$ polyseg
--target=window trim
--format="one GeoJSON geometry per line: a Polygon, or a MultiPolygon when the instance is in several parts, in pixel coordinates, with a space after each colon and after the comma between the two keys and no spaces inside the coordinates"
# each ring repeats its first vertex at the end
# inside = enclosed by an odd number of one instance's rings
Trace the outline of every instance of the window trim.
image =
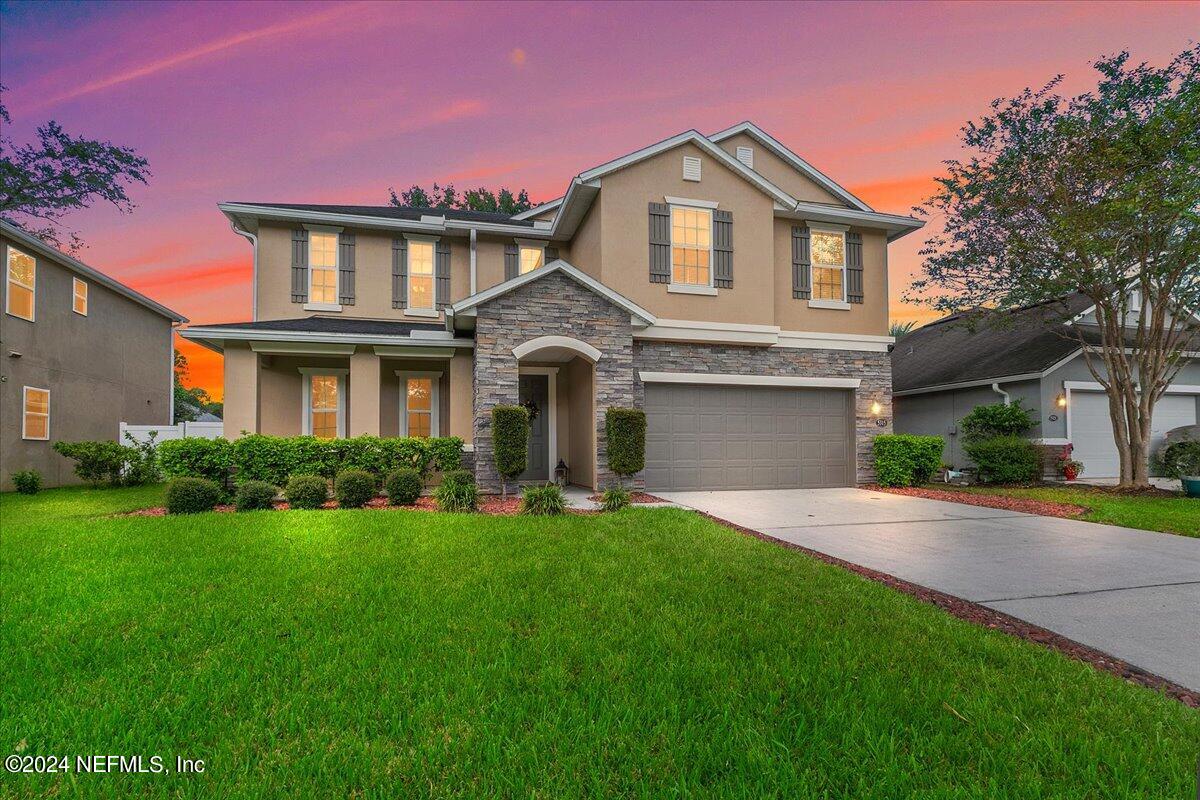
{"type": "Polygon", "coordinates": [[[31,322],[36,322],[36,285],[38,269],[38,259],[32,254],[11,245],[6,245],[4,265],[5,265],[5,313],[16,318],[31,322]],[[12,279],[10,269],[10,259],[13,252],[29,257],[33,262],[33,286],[28,286],[12,279]],[[9,287],[13,282],[31,292],[32,297],[31,306],[31,314],[28,318],[11,310],[12,293],[9,287]]]}
{"type": "Polygon", "coordinates": [[[346,379],[349,373],[349,368],[315,367],[299,367],[298,370],[302,376],[302,406],[303,410],[302,425],[302,435],[312,436],[312,377],[337,377],[337,434],[335,438],[346,438],[346,379]]]}
{"type": "Polygon", "coordinates": [[[50,389],[25,385],[22,389],[22,439],[32,441],[48,441],[50,437],[50,389]],[[28,435],[27,423],[29,414],[37,416],[44,416],[46,421],[46,436],[38,437],[28,435]],[[47,412],[28,412],[28,395],[30,390],[45,392],[47,412]]]}
{"type": "Polygon", "coordinates": [[[436,318],[440,316],[437,294],[437,245],[441,237],[416,235],[405,233],[404,237],[409,243],[405,276],[405,295],[406,301],[403,313],[407,315],[436,318]],[[431,307],[415,307],[411,305],[412,291],[412,243],[429,244],[431,249],[431,271],[429,275],[432,282],[431,287],[431,307]]]}
{"type": "Polygon", "coordinates": [[[342,307],[338,300],[340,289],[340,274],[341,270],[340,259],[340,243],[339,239],[340,229],[336,230],[318,229],[314,227],[309,227],[308,246],[307,293],[309,301],[303,305],[305,310],[324,311],[341,311],[342,307]],[[313,266],[313,253],[314,234],[334,237],[334,264],[332,268],[334,273],[334,298],[333,302],[313,301],[313,278],[315,270],[313,266]]]}
{"type": "Polygon", "coordinates": [[[845,310],[849,310],[849,304],[847,298],[847,233],[850,227],[827,224],[810,223],[808,225],[810,233],[815,232],[840,235],[842,239],[843,261],[839,268],[837,265],[818,264],[815,259],[815,255],[810,258],[810,274],[811,294],[816,295],[815,270],[819,268],[824,269],[840,269],[842,273],[841,298],[822,298],[812,297],[808,302],[809,307],[845,310]]]}
{"type": "Polygon", "coordinates": [[[667,286],[667,292],[676,293],[714,296],[718,293],[714,283],[714,230],[713,211],[718,205],[709,201],[690,200],[678,198],[667,198],[669,209],[669,244],[671,256],[671,269],[670,280],[667,286]],[[673,213],[676,207],[707,213],[709,224],[708,282],[703,284],[682,283],[675,281],[673,213]]]}
{"type": "Polygon", "coordinates": [[[440,427],[440,383],[443,373],[439,371],[426,371],[396,370],[395,374],[400,380],[399,427],[400,436],[408,437],[408,404],[407,381],[413,378],[427,378],[431,380],[430,424],[430,438],[441,436],[440,427]]]}
{"type": "Polygon", "coordinates": [[[72,311],[77,314],[85,317],[88,316],[89,300],[89,284],[81,278],[73,276],[72,281],[72,311]],[[83,288],[82,298],[83,304],[83,312],[77,308],[76,301],[81,298],[79,291],[79,286],[83,288]]]}

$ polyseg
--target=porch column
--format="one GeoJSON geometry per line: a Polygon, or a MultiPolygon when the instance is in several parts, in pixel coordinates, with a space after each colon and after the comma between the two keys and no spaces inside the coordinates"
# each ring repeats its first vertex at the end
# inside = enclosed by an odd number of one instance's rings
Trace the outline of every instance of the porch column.
{"type": "Polygon", "coordinates": [[[224,436],[229,439],[239,438],[242,431],[256,434],[259,430],[259,383],[258,354],[245,345],[230,345],[224,349],[224,436]]]}
{"type": "Polygon", "coordinates": [[[380,360],[370,347],[360,347],[350,356],[349,393],[349,413],[348,436],[368,435],[380,436],[380,410],[381,376],[380,360]]]}
{"type": "Polygon", "coordinates": [[[460,437],[469,445],[473,443],[473,353],[469,350],[460,350],[450,359],[449,374],[449,416],[448,425],[441,434],[460,437]]]}

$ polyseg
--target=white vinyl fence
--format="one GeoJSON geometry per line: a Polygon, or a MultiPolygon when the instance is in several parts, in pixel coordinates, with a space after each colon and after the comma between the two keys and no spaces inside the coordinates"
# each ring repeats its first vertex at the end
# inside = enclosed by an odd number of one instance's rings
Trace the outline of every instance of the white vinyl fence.
{"type": "Polygon", "coordinates": [[[151,432],[156,432],[155,442],[160,442],[171,439],[179,439],[187,437],[214,439],[223,436],[223,422],[184,422],[174,425],[132,425],[120,422],[118,441],[127,444],[126,433],[139,442],[149,441],[151,432]]]}

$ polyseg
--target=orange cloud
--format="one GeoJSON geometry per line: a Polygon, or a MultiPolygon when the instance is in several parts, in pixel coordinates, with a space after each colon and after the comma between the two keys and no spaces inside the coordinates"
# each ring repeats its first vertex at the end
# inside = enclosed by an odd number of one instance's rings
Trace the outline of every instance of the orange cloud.
{"type": "Polygon", "coordinates": [[[223,399],[223,360],[221,355],[199,345],[176,336],[176,349],[187,357],[188,363],[188,372],[183,381],[184,385],[190,387],[199,387],[205,389],[213,399],[219,401],[223,399]]]}
{"type": "Polygon", "coordinates": [[[522,67],[526,63],[527,57],[526,51],[523,48],[517,47],[512,49],[509,55],[509,59],[511,63],[518,67],[522,67]]]}
{"type": "Polygon", "coordinates": [[[922,174],[900,178],[848,186],[849,190],[874,208],[891,210],[896,213],[907,213],[907,209],[920,204],[936,190],[937,186],[932,175],[922,174]]]}
{"type": "Polygon", "coordinates": [[[185,265],[135,279],[131,279],[127,282],[140,293],[153,294],[156,290],[172,289],[179,290],[197,284],[204,284],[205,288],[212,288],[246,282],[251,278],[251,262],[244,257],[214,263],[185,265]]]}

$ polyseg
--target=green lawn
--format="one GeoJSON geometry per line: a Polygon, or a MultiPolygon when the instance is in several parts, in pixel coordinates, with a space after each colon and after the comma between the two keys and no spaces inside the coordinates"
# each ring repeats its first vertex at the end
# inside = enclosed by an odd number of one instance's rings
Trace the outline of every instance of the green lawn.
{"type": "Polygon", "coordinates": [[[1200,500],[1181,495],[1169,496],[1159,493],[1143,495],[1119,493],[1109,489],[1088,486],[1008,487],[977,486],[963,487],[934,484],[930,488],[958,490],[981,494],[993,494],[1047,501],[1076,504],[1089,510],[1082,518],[1094,522],[1200,537],[1200,500]]]}
{"type": "Polygon", "coordinates": [[[205,759],[203,776],[0,776],[0,796],[437,797],[719,796],[774,797],[1164,798],[1194,796],[1200,714],[1151,690],[1136,687],[1042,648],[973,626],[900,594],[797,553],[740,535],[679,509],[630,509],[615,515],[530,520],[383,511],[264,512],[169,518],[95,516],[156,502],[158,490],[53,490],[31,498],[0,495],[0,743],[7,754],[158,754],[205,759]]]}

